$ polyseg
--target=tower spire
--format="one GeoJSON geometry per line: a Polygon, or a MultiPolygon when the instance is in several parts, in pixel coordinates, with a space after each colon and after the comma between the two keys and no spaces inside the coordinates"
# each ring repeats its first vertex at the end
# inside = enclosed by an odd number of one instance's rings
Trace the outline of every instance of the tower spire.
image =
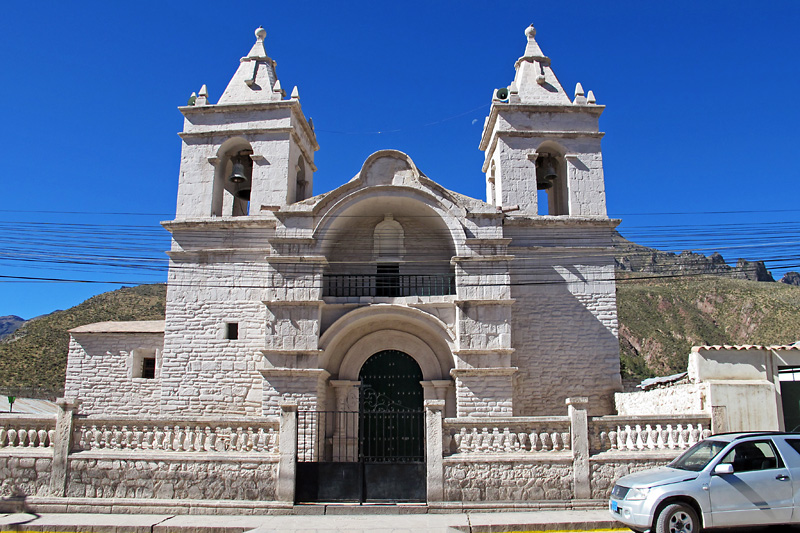
{"type": "Polygon", "coordinates": [[[247,56],[241,58],[239,67],[220,98],[218,104],[237,104],[266,102],[280,100],[282,95],[280,91],[274,92],[273,88],[278,80],[275,69],[276,63],[267,55],[264,44],[264,40],[266,36],[266,31],[262,26],[255,30],[256,41],[247,56]]]}
{"type": "Polygon", "coordinates": [[[515,62],[516,75],[513,83],[518,91],[519,103],[544,104],[569,104],[570,100],[557,78],[550,65],[550,58],[545,56],[535,39],[536,31],[532,24],[525,31],[527,42],[524,55],[515,62]]]}

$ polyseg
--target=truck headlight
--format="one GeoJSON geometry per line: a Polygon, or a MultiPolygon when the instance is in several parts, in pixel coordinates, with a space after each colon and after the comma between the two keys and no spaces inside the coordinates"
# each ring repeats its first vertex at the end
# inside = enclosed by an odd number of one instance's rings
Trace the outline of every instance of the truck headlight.
{"type": "Polygon", "coordinates": [[[638,488],[631,488],[627,494],[625,498],[626,500],[633,501],[645,500],[648,494],[649,490],[648,488],[644,488],[640,489],[638,488]]]}

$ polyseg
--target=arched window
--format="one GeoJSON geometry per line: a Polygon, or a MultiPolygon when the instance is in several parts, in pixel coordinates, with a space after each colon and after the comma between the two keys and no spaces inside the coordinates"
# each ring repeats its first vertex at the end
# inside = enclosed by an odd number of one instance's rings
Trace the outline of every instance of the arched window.
{"type": "Polygon", "coordinates": [[[405,252],[404,247],[404,231],[402,225],[394,219],[392,214],[386,214],[384,220],[376,225],[373,234],[373,248],[375,257],[379,261],[400,261],[405,252]]]}

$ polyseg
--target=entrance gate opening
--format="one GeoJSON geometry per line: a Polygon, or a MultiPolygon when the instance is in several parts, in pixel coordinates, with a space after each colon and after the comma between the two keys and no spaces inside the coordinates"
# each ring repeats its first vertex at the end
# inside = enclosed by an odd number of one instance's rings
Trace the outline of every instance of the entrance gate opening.
{"type": "Polygon", "coordinates": [[[359,374],[359,412],[326,412],[316,411],[298,412],[298,455],[296,497],[297,502],[350,501],[424,501],[426,496],[426,475],[424,447],[424,424],[422,378],[420,367],[412,357],[400,351],[386,350],[374,354],[364,363],[359,374]]]}

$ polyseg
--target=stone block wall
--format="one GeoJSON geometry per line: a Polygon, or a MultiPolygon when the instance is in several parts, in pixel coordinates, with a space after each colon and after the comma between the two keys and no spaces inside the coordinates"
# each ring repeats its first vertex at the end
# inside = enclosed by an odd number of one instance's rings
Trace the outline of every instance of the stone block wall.
{"type": "Polygon", "coordinates": [[[667,415],[689,413],[702,413],[706,411],[707,386],[702,383],[683,383],[650,390],[615,394],[615,402],[618,414],[622,416],[661,414],[667,415]]]}
{"type": "MultiPolygon", "coordinates": [[[[161,410],[162,414],[202,415],[225,414],[243,416],[260,415],[262,410],[262,376],[257,370],[263,363],[266,333],[266,306],[259,300],[244,299],[232,289],[223,289],[210,282],[211,287],[199,283],[197,291],[215,292],[206,299],[200,294],[193,294],[186,298],[169,298],[164,345],[164,362],[162,368],[162,395],[161,410]],[[238,323],[238,339],[228,339],[226,333],[228,323],[238,323]]],[[[225,271],[236,268],[228,265],[225,271]]],[[[183,295],[191,291],[184,290],[183,295]]]]}
{"type": "Polygon", "coordinates": [[[478,502],[497,501],[511,501],[516,502],[546,500],[569,500],[573,498],[572,458],[568,456],[557,459],[538,461],[521,456],[507,459],[457,459],[445,458],[444,463],[444,496],[446,501],[478,502]]]}
{"type": "Polygon", "coordinates": [[[616,480],[623,476],[639,471],[664,465],[672,461],[676,457],[675,453],[662,454],[654,453],[643,454],[639,453],[631,454],[601,454],[590,459],[590,473],[591,499],[608,499],[616,480]]]}
{"type": "Polygon", "coordinates": [[[514,414],[520,416],[542,416],[562,413],[565,398],[573,396],[589,397],[590,416],[614,413],[613,396],[621,387],[613,259],[584,257],[581,264],[570,263],[574,251],[566,250],[560,254],[552,252],[535,254],[525,249],[514,250],[518,258],[512,271],[512,296],[515,301],[512,310],[512,345],[515,350],[511,358],[511,365],[520,369],[515,378],[514,414]]]}
{"type": "Polygon", "coordinates": [[[78,453],[70,457],[67,497],[112,498],[146,498],[212,500],[274,500],[277,480],[277,456],[262,458],[229,456],[222,458],[179,458],[174,455],[151,456],[113,455],[78,453]]]}
{"type": "Polygon", "coordinates": [[[456,392],[457,418],[473,417],[512,416],[512,381],[510,369],[477,369],[475,370],[456,371],[456,392]]]}
{"type": "Polygon", "coordinates": [[[13,496],[20,493],[30,496],[45,496],[49,495],[51,469],[52,465],[52,452],[31,453],[26,451],[12,451],[4,450],[0,455],[0,496],[5,497],[13,496]]]}
{"type": "Polygon", "coordinates": [[[83,413],[90,414],[112,414],[116,415],[159,414],[161,393],[160,372],[161,356],[156,355],[156,379],[133,377],[135,373],[133,351],[140,349],[161,352],[163,348],[163,335],[147,333],[73,333],[70,342],[65,390],[66,397],[81,399],[83,413]]]}

